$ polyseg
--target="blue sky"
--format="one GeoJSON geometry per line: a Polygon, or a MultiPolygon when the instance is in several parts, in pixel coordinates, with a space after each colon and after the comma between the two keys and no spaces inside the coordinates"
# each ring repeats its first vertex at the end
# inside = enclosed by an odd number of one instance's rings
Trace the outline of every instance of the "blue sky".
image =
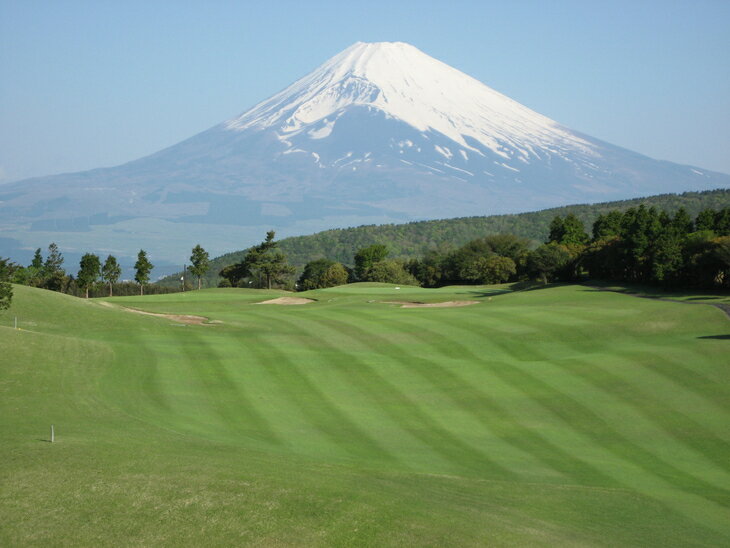
{"type": "Polygon", "coordinates": [[[0,181],[114,165],[155,152],[240,113],[283,88],[356,41],[404,41],[469,74],[527,106],[567,126],[612,143],[658,158],[730,173],[730,1],[540,1],[491,2],[485,1],[268,1],[264,2],[190,1],[0,1],[0,181]]]}

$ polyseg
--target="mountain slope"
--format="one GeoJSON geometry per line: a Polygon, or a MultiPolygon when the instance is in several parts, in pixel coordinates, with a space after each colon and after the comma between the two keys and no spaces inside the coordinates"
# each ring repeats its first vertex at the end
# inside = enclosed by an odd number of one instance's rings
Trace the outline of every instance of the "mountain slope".
{"type": "Polygon", "coordinates": [[[250,244],[272,226],[282,235],[295,235],[333,227],[471,215],[514,213],[580,202],[606,201],[659,193],[729,187],[730,176],[651,159],[572,131],[514,101],[405,43],[356,43],[276,95],[240,115],[163,151],[118,167],[33,179],[0,187],[0,227],[9,239],[0,246],[33,247],[55,240],[64,248],[107,250],[128,256],[143,246],[159,260],[182,261],[195,238],[216,253],[250,244]]]}

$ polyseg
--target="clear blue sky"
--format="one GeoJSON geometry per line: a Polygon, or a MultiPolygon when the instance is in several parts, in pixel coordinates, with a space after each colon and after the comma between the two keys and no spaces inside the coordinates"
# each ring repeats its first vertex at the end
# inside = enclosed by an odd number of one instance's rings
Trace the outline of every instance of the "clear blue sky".
{"type": "Polygon", "coordinates": [[[70,1],[0,0],[0,181],[118,164],[155,152],[240,113],[278,91],[356,41],[404,41],[473,76],[497,90],[567,126],[612,143],[658,158],[730,173],[730,1],[497,1],[275,1],[70,1]]]}

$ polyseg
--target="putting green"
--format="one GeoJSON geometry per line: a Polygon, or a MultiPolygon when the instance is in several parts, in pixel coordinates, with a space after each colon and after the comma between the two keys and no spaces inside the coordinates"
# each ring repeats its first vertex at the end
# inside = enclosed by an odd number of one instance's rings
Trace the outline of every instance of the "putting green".
{"type": "Polygon", "coordinates": [[[295,307],[255,304],[289,294],[279,291],[219,289],[158,296],[105,299],[109,306],[17,285],[13,308],[0,315],[0,463],[0,544],[138,545],[142,544],[385,545],[555,545],[716,546],[730,543],[730,320],[715,307],[647,300],[581,286],[562,286],[513,293],[502,287],[451,287],[434,290],[378,284],[355,284],[299,294],[316,301],[295,307]],[[160,314],[203,316],[216,322],[192,325],[161,317],[131,313],[123,306],[160,314]],[[402,308],[393,301],[478,301],[463,307],[402,308]],[[53,422],[57,442],[45,442],[53,422]],[[21,329],[11,329],[16,315],[21,329]]]}

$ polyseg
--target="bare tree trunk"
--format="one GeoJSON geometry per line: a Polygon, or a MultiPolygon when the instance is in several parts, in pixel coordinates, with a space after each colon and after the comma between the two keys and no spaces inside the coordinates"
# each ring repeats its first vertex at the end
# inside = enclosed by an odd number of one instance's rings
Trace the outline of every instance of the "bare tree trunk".
{"type": "Polygon", "coordinates": [[[88,299],[89,297],[89,287],[87,286],[85,290],[85,298],[88,299]]]}
{"type": "Polygon", "coordinates": [[[112,283],[110,281],[109,286],[109,296],[112,297],[113,295],[112,283]]]}
{"type": "Polygon", "coordinates": [[[198,290],[202,289],[201,288],[201,276],[199,276],[198,279],[198,290]]]}
{"type": "Polygon", "coordinates": [[[143,284],[140,284],[140,295],[142,296],[144,294],[143,291],[143,286],[144,288],[143,284]]]}

